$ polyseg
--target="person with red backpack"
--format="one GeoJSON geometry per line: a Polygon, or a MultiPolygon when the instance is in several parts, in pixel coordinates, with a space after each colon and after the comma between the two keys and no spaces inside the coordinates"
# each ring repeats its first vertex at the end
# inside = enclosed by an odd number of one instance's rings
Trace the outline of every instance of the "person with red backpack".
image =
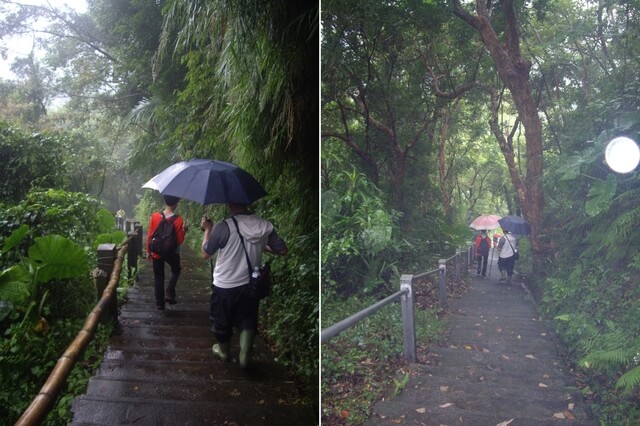
{"type": "Polygon", "coordinates": [[[484,279],[486,276],[486,272],[489,252],[492,245],[491,238],[487,234],[486,230],[481,230],[479,234],[475,237],[475,253],[477,261],[477,274],[482,276],[484,279]]]}
{"type": "Polygon", "coordinates": [[[147,253],[153,264],[155,297],[157,310],[165,310],[165,303],[176,304],[176,286],[181,270],[179,247],[184,241],[187,228],[182,218],[175,213],[180,198],[172,196],[164,195],[165,205],[164,211],[152,213],[150,220],[147,238],[147,253]],[[165,293],[165,262],[169,265],[171,270],[167,287],[165,293]]]}

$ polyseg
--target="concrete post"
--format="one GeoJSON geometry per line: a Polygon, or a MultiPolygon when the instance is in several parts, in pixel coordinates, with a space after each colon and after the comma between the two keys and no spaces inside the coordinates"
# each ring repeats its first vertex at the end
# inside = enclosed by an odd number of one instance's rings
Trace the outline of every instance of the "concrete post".
{"type": "Polygon", "coordinates": [[[406,290],[406,293],[401,296],[401,304],[403,327],[404,353],[405,358],[408,362],[415,363],[416,361],[416,343],[415,320],[415,305],[412,287],[413,275],[403,274],[400,279],[400,290],[406,290]]]}
{"type": "Polygon", "coordinates": [[[137,270],[137,260],[140,255],[141,257],[142,249],[142,228],[138,222],[134,222],[134,227],[133,231],[129,232],[127,236],[133,237],[129,244],[127,251],[127,278],[130,280],[133,276],[135,270],[137,270]]]}
{"type": "MultiPolygon", "coordinates": [[[[110,280],[113,271],[115,258],[117,254],[115,244],[109,244],[100,244],[97,249],[98,271],[93,272],[96,287],[98,300],[101,298],[104,291],[110,280]]],[[[104,323],[112,321],[117,321],[117,298],[114,296],[109,302],[108,306],[100,320],[104,323]]]]}
{"type": "Polygon", "coordinates": [[[448,309],[447,296],[447,284],[446,277],[447,279],[446,266],[446,259],[440,259],[438,263],[439,264],[438,268],[439,268],[440,275],[439,296],[439,301],[441,309],[448,309]]]}
{"type": "Polygon", "coordinates": [[[456,265],[455,263],[456,270],[456,282],[458,286],[461,286],[462,282],[461,277],[461,269],[462,257],[460,248],[456,248],[456,265]]]}

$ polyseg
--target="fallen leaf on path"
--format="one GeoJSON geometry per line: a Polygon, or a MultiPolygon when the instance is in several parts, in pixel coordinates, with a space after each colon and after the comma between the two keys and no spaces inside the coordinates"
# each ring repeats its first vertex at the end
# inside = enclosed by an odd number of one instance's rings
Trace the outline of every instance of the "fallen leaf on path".
{"type": "Polygon", "coordinates": [[[454,405],[452,404],[454,403],[446,403],[439,406],[441,408],[448,408],[454,405]]]}
{"type": "Polygon", "coordinates": [[[449,386],[440,386],[440,391],[445,392],[447,392],[449,388],[449,386]]]}
{"type": "Polygon", "coordinates": [[[539,386],[541,388],[546,388],[549,386],[543,383],[539,383],[538,387],[539,386]]]}
{"type": "Polygon", "coordinates": [[[510,358],[508,356],[504,355],[502,355],[502,358],[506,359],[504,360],[509,360],[510,358]]]}
{"type": "Polygon", "coordinates": [[[497,333],[501,333],[502,332],[502,328],[497,328],[496,331],[497,333]]]}
{"type": "Polygon", "coordinates": [[[468,345],[466,345],[463,347],[467,350],[471,350],[473,349],[472,346],[468,345]]]}
{"type": "Polygon", "coordinates": [[[502,422],[496,425],[497,426],[506,426],[513,422],[514,418],[511,419],[507,421],[502,422]]]}
{"type": "Polygon", "coordinates": [[[566,418],[564,414],[561,412],[557,413],[556,412],[553,416],[554,419],[564,419],[566,418]]]}
{"type": "Polygon", "coordinates": [[[528,354],[524,356],[526,356],[526,358],[532,359],[536,359],[536,357],[534,355],[528,354]]]}
{"type": "Polygon", "coordinates": [[[416,412],[423,414],[426,413],[426,408],[420,408],[416,409],[416,412]]]}
{"type": "Polygon", "coordinates": [[[485,348],[483,348],[483,353],[489,353],[490,352],[489,349],[485,348]]]}

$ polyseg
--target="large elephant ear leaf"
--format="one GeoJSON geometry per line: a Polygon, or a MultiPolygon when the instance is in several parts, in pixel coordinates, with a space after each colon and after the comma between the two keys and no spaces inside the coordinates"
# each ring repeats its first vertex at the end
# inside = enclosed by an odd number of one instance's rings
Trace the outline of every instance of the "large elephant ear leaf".
{"type": "Polygon", "coordinates": [[[36,238],[34,243],[29,250],[29,257],[37,270],[37,282],[42,283],[47,282],[53,279],[61,279],[77,277],[87,273],[88,269],[87,258],[86,254],[82,248],[72,241],[64,237],[56,235],[48,236],[36,238]]]}
{"type": "Polygon", "coordinates": [[[6,253],[22,242],[25,236],[29,230],[29,225],[23,224],[17,229],[12,232],[9,237],[5,239],[2,249],[2,253],[6,253]]]}
{"type": "Polygon", "coordinates": [[[7,269],[0,271],[0,300],[12,302],[17,304],[21,303],[30,297],[31,287],[31,277],[28,271],[21,265],[15,265],[7,269]]]}

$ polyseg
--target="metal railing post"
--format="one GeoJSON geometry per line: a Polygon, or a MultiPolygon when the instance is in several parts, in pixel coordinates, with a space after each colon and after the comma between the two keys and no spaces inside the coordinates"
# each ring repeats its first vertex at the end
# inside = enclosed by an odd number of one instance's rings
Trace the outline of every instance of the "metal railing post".
{"type": "Polygon", "coordinates": [[[462,281],[461,280],[461,252],[460,248],[456,248],[456,262],[455,266],[456,268],[456,282],[458,286],[461,286],[462,281]]]}
{"type": "Polygon", "coordinates": [[[438,263],[439,264],[438,268],[440,273],[439,294],[439,301],[441,309],[448,309],[447,298],[446,265],[446,259],[440,259],[438,263]]]}
{"type": "Polygon", "coordinates": [[[415,312],[413,290],[412,286],[413,280],[413,275],[403,274],[400,279],[400,287],[401,291],[405,291],[401,298],[401,304],[403,327],[404,353],[405,359],[409,362],[416,363],[416,343],[415,320],[415,312]]]}

